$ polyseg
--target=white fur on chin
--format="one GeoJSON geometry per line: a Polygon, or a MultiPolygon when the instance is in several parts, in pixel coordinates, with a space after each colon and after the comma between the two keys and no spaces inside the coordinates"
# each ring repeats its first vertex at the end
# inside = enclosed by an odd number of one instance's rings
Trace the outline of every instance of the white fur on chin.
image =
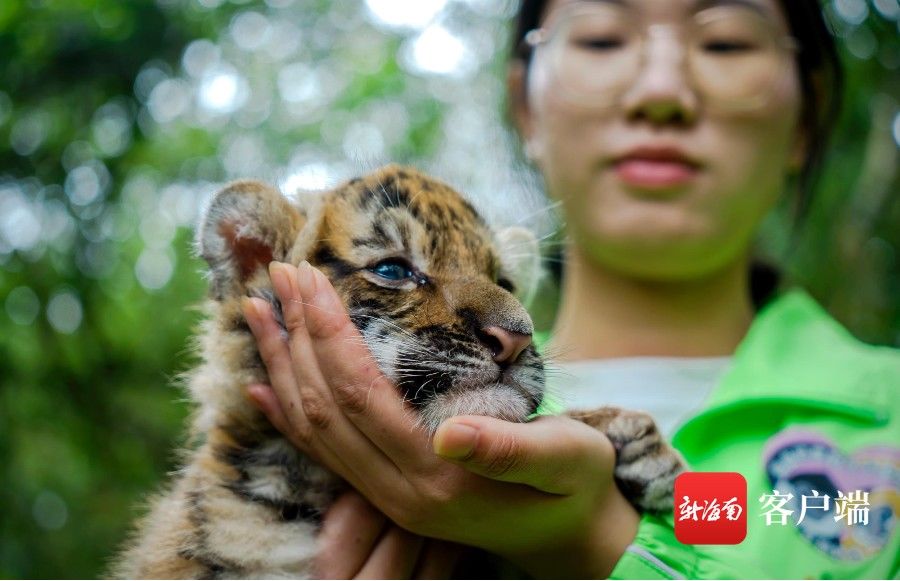
{"type": "Polygon", "coordinates": [[[435,396],[420,412],[423,425],[430,433],[434,433],[443,421],[451,417],[462,415],[479,415],[488,416],[511,422],[523,422],[531,412],[529,401],[521,391],[511,386],[500,384],[492,384],[483,387],[475,388],[468,387],[448,390],[435,396]]]}

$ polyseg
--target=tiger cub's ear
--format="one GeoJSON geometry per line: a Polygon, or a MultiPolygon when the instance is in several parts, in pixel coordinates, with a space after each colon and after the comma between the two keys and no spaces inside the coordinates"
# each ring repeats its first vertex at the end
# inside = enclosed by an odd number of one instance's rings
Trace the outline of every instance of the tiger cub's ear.
{"type": "Polygon", "coordinates": [[[527,307],[531,302],[538,288],[542,274],[542,260],[538,240],[530,230],[520,226],[506,227],[499,231],[496,236],[498,244],[501,264],[504,272],[513,282],[516,297],[527,307]]]}
{"type": "Polygon", "coordinates": [[[198,252],[210,266],[210,290],[213,298],[219,300],[243,294],[247,282],[260,271],[266,269],[272,260],[285,260],[306,220],[303,214],[277,190],[265,184],[252,181],[240,181],[230,184],[213,196],[200,224],[197,240],[198,252]]]}

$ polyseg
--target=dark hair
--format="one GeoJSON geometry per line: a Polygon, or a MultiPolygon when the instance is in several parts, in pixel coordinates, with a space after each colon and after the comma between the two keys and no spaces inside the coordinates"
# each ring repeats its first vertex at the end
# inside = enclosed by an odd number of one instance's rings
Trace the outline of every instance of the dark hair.
{"type": "MultiPolygon", "coordinates": [[[[809,207],[820,172],[822,161],[840,109],[843,89],[843,72],[834,41],[817,0],[778,0],[785,14],[792,35],[798,42],[797,62],[803,98],[803,108],[801,114],[801,125],[806,135],[807,147],[807,159],[797,179],[797,190],[793,205],[796,224],[801,223],[809,207]]],[[[526,34],[539,26],[549,0],[522,0],[516,18],[511,55],[512,59],[528,63],[531,53],[524,41],[526,34]]]]}

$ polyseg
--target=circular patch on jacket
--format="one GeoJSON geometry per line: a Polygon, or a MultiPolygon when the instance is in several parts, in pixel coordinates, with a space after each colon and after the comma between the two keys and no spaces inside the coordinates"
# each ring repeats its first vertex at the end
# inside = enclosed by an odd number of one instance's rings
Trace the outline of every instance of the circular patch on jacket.
{"type": "Polygon", "coordinates": [[[763,454],[765,469],[773,489],[784,495],[791,493],[793,497],[783,508],[794,511],[786,526],[793,526],[800,518],[803,494],[811,498],[815,489],[819,496],[828,495],[831,500],[828,511],[813,508],[809,498],[804,518],[796,528],[815,546],[835,558],[846,560],[861,560],[878,552],[890,538],[900,512],[900,448],[885,446],[869,446],[845,455],[829,438],[812,431],[790,428],[777,434],[767,442],[763,454]],[[834,502],[841,493],[845,496],[855,491],[868,492],[868,523],[857,522],[851,525],[846,517],[835,521],[836,509],[834,502]]]}

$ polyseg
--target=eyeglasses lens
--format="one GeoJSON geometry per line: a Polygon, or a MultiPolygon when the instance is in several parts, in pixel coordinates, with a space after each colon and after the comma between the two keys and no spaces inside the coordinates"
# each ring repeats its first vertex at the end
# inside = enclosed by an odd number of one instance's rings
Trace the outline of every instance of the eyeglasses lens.
{"type": "MultiPolygon", "coordinates": [[[[754,107],[764,101],[784,74],[785,67],[790,63],[790,40],[784,35],[779,35],[772,22],[750,9],[735,7],[716,7],[697,13],[686,27],[678,27],[685,58],[681,65],[693,87],[714,105],[730,108],[754,107]]],[[[574,98],[587,104],[605,105],[615,101],[638,79],[649,55],[648,44],[655,41],[627,10],[616,6],[599,3],[595,5],[584,5],[557,20],[550,30],[546,43],[550,65],[561,88],[574,98]]]]}

